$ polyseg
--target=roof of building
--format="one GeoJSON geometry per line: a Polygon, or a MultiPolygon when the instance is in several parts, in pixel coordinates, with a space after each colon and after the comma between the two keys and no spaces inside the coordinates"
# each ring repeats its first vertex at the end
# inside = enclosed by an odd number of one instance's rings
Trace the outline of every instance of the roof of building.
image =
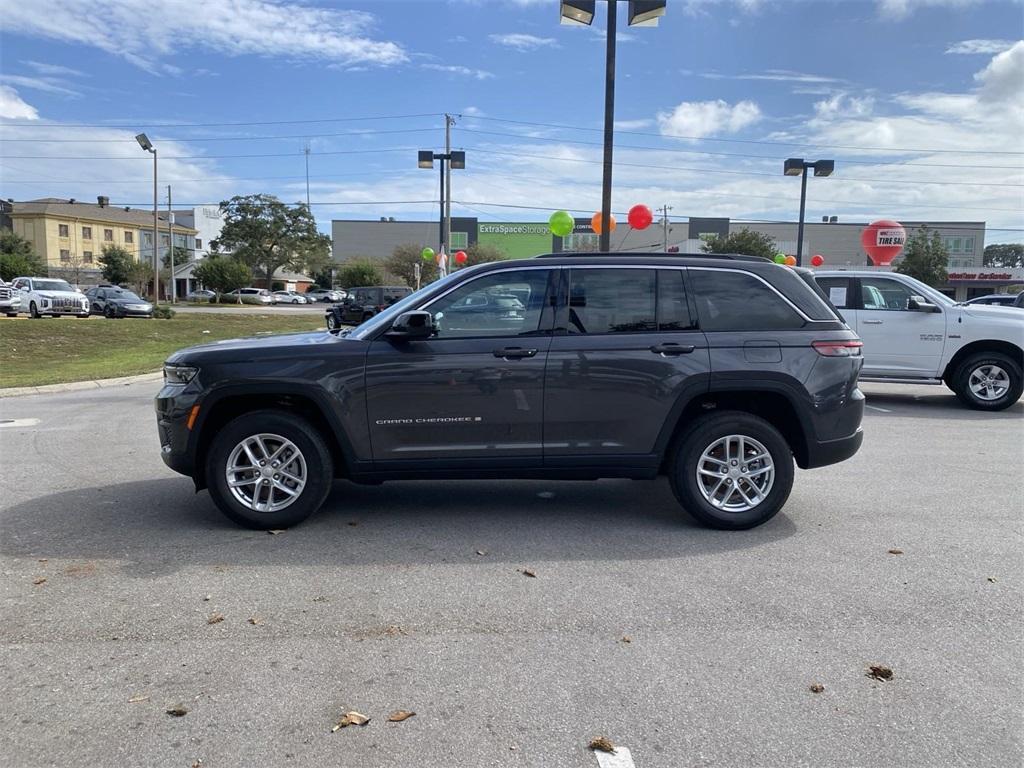
{"type": "MultiPolygon", "coordinates": [[[[152,227],[153,223],[152,211],[109,205],[100,206],[96,203],[85,203],[72,199],[50,198],[43,198],[22,202],[14,202],[10,216],[44,215],[69,218],[87,218],[93,220],[125,225],[133,225],[142,228],[152,227]]],[[[158,221],[167,226],[166,214],[158,215],[158,221]]],[[[176,229],[189,230],[192,228],[176,223],[176,229]]]]}

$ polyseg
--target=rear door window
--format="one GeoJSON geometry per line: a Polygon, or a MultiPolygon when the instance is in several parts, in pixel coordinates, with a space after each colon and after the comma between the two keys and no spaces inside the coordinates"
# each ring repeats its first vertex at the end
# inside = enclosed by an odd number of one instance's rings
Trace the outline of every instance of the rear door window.
{"type": "Polygon", "coordinates": [[[848,277],[819,277],[814,280],[828,298],[832,305],[838,309],[855,309],[855,297],[853,286],[853,279],[848,277]]]}
{"type": "Polygon", "coordinates": [[[588,334],[633,333],[657,330],[656,297],[656,270],[650,269],[571,269],[569,284],[568,334],[588,334]]]}
{"type": "Polygon", "coordinates": [[[702,329],[709,332],[718,331],[761,331],[798,329],[804,326],[804,320],[783,298],[766,284],[751,274],[737,271],[699,268],[691,268],[689,272],[702,329]]]}
{"type": "Polygon", "coordinates": [[[675,331],[690,330],[696,328],[696,322],[691,315],[686,293],[683,270],[659,270],[657,274],[658,285],[657,298],[657,325],[659,331],[675,331]]]}

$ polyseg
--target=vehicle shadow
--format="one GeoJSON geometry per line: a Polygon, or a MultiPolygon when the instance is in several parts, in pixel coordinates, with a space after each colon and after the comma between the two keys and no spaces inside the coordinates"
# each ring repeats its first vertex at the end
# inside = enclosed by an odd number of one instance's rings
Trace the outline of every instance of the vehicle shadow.
{"type": "Polygon", "coordinates": [[[664,479],[640,482],[616,480],[594,482],[498,481],[394,482],[375,487],[337,481],[321,512],[281,536],[240,528],[222,516],[205,492],[194,496],[189,480],[172,478],[63,492],[12,505],[2,514],[0,554],[22,558],[104,559],[118,561],[129,574],[148,577],[199,565],[396,565],[481,562],[478,551],[486,551],[488,561],[539,562],[546,560],[621,560],[675,558],[760,547],[793,535],[798,528],[783,512],[760,528],[735,533],[702,528],[681,510],[664,479]]]}
{"type": "Polygon", "coordinates": [[[927,395],[916,392],[876,392],[865,389],[866,405],[887,410],[886,416],[906,418],[923,418],[938,417],[960,421],[991,421],[995,419],[1019,419],[1024,417],[1024,400],[1020,400],[1003,411],[979,411],[968,408],[955,395],[944,388],[929,386],[927,395]]]}

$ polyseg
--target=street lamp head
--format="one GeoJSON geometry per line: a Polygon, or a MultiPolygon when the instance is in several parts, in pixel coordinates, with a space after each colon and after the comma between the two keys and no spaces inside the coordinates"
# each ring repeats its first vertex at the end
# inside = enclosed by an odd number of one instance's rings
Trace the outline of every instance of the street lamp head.
{"type": "Polygon", "coordinates": [[[418,167],[421,168],[429,169],[433,168],[434,153],[429,150],[422,151],[418,151],[418,167]]]}
{"type": "Polygon", "coordinates": [[[450,154],[450,168],[455,169],[465,169],[465,151],[452,151],[450,154]]]}
{"type": "Polygon", "coordinates": [[[628,4],[628,26],[635,26],[656,27],[660,17],[664,15],[666,10],[666,0],[631,0],[628,4]]]}
{"type": "Polygon", "coordinates": [[[835,164],[834,160],[819,160],[814,163],[814,176],[826,177],[829,176],[833,173],[835,164]]]}
{"type": "Polygon", "coordinates": [[[805,164],[803,158],[789,158],[784,161],[784,175],[789,176],[800,176],[804,171],[805,164]]]}
{"type": "Polygon", "coordinates": [[[153,149],[153,145],[148,138],[145,133],[141,133],[135,136],[137,141],[142,148],[147,151],[151,151],[153,149]]]}
{"type": "Polygon", "coordinates": [[[596,0],[561,0],[560,15],[562,24],[569,25],[581,25],[586,26],[591,24],[595,15],[596,5],[596,0]]]}

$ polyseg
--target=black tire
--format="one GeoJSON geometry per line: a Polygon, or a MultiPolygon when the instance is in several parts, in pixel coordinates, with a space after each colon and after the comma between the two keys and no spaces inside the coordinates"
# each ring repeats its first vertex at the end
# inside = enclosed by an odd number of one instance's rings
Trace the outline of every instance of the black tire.
{"type": "Polygon", "coordinates": [[[115,314],[113,309],[109,304],[103,310],[104,317],[108,319],[115,319],[115,314]]]}
{"type": "Polygon", "coordinates": [[[34,301],[29,304],[29,314],[30,318],[35,319],[41,319],[43,316],[39,312],[36,304],[34,301]]]}
{"type": "Polygon", "coordinates": [[[10,313],[5,313],[8,318],[15,318],[17,317],[17,313],[12,313],[8,312],[10,313]]]}
{"type": "Polygon", "coordinates": [[[243,414],[218,431],[209,449],[205,469],[210,495],[217,506],[228,518],[242,526],[261,530],[290,527],[302,522],[320,507],[330,490],[333,478],[333,461],[329,450],[318,430],[302,417],[290,412],[274,410],[261,410],[243,414]],[[233,450],[246,438],[260,433],[277,435],[290,441],[298,448],[306,465],[306,483],[298,497],[285,508],[273,512],[259,512],[243,504],[233,496],[226,479],[227,463],[233,450]]]}
{"type": "Polygon", "coordinates": [[[952,379],[952,388],[962,403],[975,410],[990,411],[1004,410],[1018,401],[1024,391],[1024,378],[1020,365],[1009,356],[1000,352],[981,352],[968,357],[958,368],[952,379]],[[1004,371],[1008,379],[1009,386],[1002,396],[995,399],[986,399],[975,394],[971,389],[971,376],[980,369],[984,369],[988,366],[996,366],[1004,371]]]}
{"type": "Polygon", "coordinates": [[[79,314],[75,316],[80,319],[87,319],[91,316],[88,314],[79,314]]]}
{"type": "MultiPolygon", "coordinates": [[[[695,421],[678,437],[669,463],[668,472],[672,490],[680,504],[699,522],[710,527],[728,530],[740,530],[755,527],[769,520],[783,507],[791,491],[794,477],[794,468],[792,452],[786,440],[776,428],[762,418],[740,411],[723,411],[702,416],[695,421]],[[766,496],[752,508],[744,511],[729,511],[711,504],[702,493],[697,477],[699,464],[703,452],[717,441],[731,435],[738,435],[755,440],[767,449],[774,466],[774,480],[766,496]]],[[[743,488],[750,491],[749,481],[744,481],[743,488]]]]}

